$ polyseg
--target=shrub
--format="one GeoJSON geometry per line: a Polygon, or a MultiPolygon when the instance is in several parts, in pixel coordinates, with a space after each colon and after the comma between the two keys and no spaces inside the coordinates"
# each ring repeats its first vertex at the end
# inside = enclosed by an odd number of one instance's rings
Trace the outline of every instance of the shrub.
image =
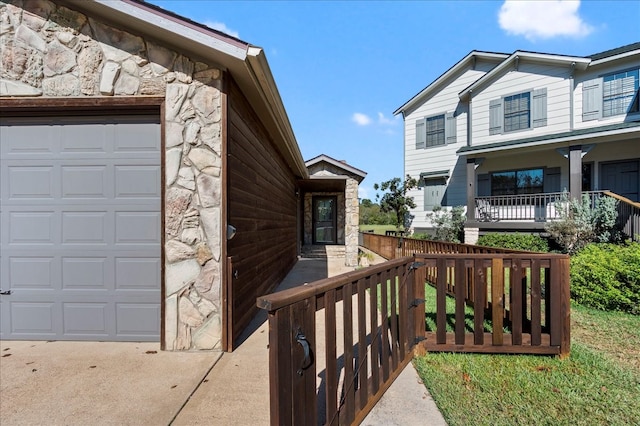
{"type": "Polygon", "coordinates": [[[477,244],[482,246],[493,247],[516,250],[525,250],[537,252],[548,252],[549,248],[548,241],[545,239],[539,236],[528,234],[513,233],[509,234],[503,233],[490,233],[479,237],[477,244]]]}
{"type": "Polygon", "coordinates": [[[571,296],[577,303],[602,310],[624,311],[635,315],[640,315],[640,243],[634,243],[619,245],[605,243],[588,245],[571,259],[571,296]]]}
{"type": "Polygon", "coordinates": [[[597,198],[593,208],[588,194],[583,194],[581,200],[570,200],[568,195],[565,191],[561,198],[556,204],[556,208],[561,216],[559,220],[548,222],[545,227],[552,237],[562,248],[566,253],[575,254],[591,242],[614,242],[620,240],[620,233],[615,229],[617,214],[617,200],[605,196],[597,198]]]}
{"type": "Polygon", "coordinates": [[[446,210],[439,206],[435,206],[432,212],[427,215],[431,220],[435,228],[435,235],[432,239],[439,241],[445,241],[459,243],[464,239],[464,223],[466,219],[464,213],[464,206],[455,206],[450,210],[446,210]]]}

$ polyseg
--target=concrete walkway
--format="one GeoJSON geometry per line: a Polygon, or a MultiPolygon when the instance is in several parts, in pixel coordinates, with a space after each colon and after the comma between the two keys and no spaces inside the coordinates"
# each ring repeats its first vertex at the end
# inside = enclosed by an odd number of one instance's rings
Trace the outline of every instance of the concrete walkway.
{"type": "MultiPolygon", "coordinates": [[[[265,312],[261,312],[241,339],[243,343],[231,354],[224,354],[176,418],[174,425],[211,424],[238,425],[269,425],[268,342],[268,325],[265,312]]],[[[447,425],[427,390],[420,380],[411,363],[394,383],[374,409],[364,421],[363,425],[447,425]]],[[[326,260],[310,259],[301,259],[277,289],[277,291],[353,270],[344,266],[344,259],[331,259],[326,260]]]]}
{"type": "MultiPolygon", "coordinates": [[[[1,426],[42,424],[53,425],[269,425],[268,328],[265,312],[261,312],[241,338],[242,342],[234,353],[160,352],[157,343],[59,342],[0,341],[0,422],[1,426]]],[[[402,373],[362,424],[368,425],[446,425],[444,420],[411,364],[402,373]]],[[[343,266],[343,260],[301,259],[278,288],[283,289],[352,270],[343,266]]]]}

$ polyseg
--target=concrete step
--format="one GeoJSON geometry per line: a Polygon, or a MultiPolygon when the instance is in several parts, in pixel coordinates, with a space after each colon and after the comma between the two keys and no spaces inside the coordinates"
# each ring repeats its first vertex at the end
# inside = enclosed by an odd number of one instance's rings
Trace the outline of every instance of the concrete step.
{"type": "Polygon", "coordinates": [[[301,257],[306,258],[333,258],[344,257],[346,252],[345,246],[341,245],[328,245],[326,246],[315,245],[311,246],[303,246],[301,252],[301,257]]]}

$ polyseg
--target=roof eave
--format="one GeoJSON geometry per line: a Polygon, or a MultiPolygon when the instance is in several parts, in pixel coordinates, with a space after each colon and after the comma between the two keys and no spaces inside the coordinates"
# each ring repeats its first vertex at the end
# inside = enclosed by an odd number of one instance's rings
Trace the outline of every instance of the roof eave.
{"type": "Polygon", "coordinates": [[[621,54],[595,60],[590,63],[590,66],[595,66],[609,62],[615,61],[635,56],[640,55],[640,49],[639,49],[637,50],[636,50],[625,52],[621,54]]]}
{"type": "Polygon", "coordinates": [[[262,49],[216,30],[211,29],[139,0],[92,0],[56,0],[62,4],[90,15],[99,16],[106,22],[120,28],[142,34],[152,34],[155,42],[160,43],[186,54],[197,60],[219,67],[223,71],[229,72],[258,113],[264,118],[266,127],[295,175],[303,178],[309,176],[272,74],[262,49]]]}
{"type": "Polygon", "coordinates": [[[554,55],[529,52],[520,51],[516,51],[507,58],[501,63],[486,74],[459,93],[458,97],[462,100],[467,99],[474,91],[477,92],[494,77],[510,67],[513,62],[522,58],[541,63],[552,64],[573,65],[575,69],[584,70],[588,67],[591,61],[589,58],[554,55]]]}
{"type": "Polygon", "coordinates": [[[308,177],[309,175],[288,117],[274,79],[262,48],[251,46],[247,52],[247,69],[254,80],[255,85],[260,89],[260,97],[266,108],[264,112],[271,118],[273,125],[273,131],[280,137],[275,142],[289,163],[294,173],[298,176],[304,178],[308,177]]]}
{"type": "Polygon", "coordinates": [[[468,54],[457,63],[446,71],[430,84],[404,104],[393,112],[394,116],[404,112],[412,108],[426,97],[432,92],[436,90],[440,85],[457,72],[469,64],[473,58],[477,58],[489,60],[502,60],[508,57],[507,54],[488,52],[476,51],[474,50],[468,54]]]}
{"type": "Polygon", "coordinates": [[[515,149],[529,148],[539,146],[569,143],[575,143],[596,138],[600,139],[614,136],[619,137],[624,136],[625,140],[640,132],[640,127],[634,126],[632,127],[625,127],[602,131],[597,131],[600,129],[595,127],[593,132],[577,135],[568,135],[551,139],[546,139],[535,141],[531,141],[523,143],[514,143],[506,145],[496,144],[497,145],[489,144],[487,146],[467,147],[462,147],[455,153],[458,155],[474,155],[501,151],[515,149]]]}
{"type": "Polygon", "coordinates": [[[360,177],[361,177],[360,182],[366,177],[367,173],[348,164],[335,159],[324,154],[318,156],[305,162],[305,165],[307,168],[323,161],[333,165],[360,177]]]}

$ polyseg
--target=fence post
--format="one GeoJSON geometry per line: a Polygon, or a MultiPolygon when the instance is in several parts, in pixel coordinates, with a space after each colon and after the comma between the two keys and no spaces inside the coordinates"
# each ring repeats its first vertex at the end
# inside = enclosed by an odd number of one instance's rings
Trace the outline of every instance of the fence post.
{"type": "MultiPolygon", "coordinates": [[[[414,320],[413,331],[413,340],[415,344],[425,339],[426,328],[425,317],[425,291],[426,269],[423,265],[422,267],[414,267],[413,271],[414,275],[413,280],[413,295],[414,301],[413,305],[414,309],[413,322],[414,320]]],[[[418,262],[414,255],[414,262],[418,262]]]]}
{"type": "Polygon", "coordinates": [[[550,332],[551,346],[560,346],[560,357],[564,358],[569,355],[570,351],[570,262],[568,257],[562,258],[553,258],[551,262],[552,289],[551,300],[551,316],[550,332]]]}
{"type": "Polygon", "coordinates": [[[282,425],[315,424],[317,417],[315,344],[315,305],[311,306],[314,299],[305,300],[269,313],[269,351],[270,403],[270,425],[282,425]]]}

